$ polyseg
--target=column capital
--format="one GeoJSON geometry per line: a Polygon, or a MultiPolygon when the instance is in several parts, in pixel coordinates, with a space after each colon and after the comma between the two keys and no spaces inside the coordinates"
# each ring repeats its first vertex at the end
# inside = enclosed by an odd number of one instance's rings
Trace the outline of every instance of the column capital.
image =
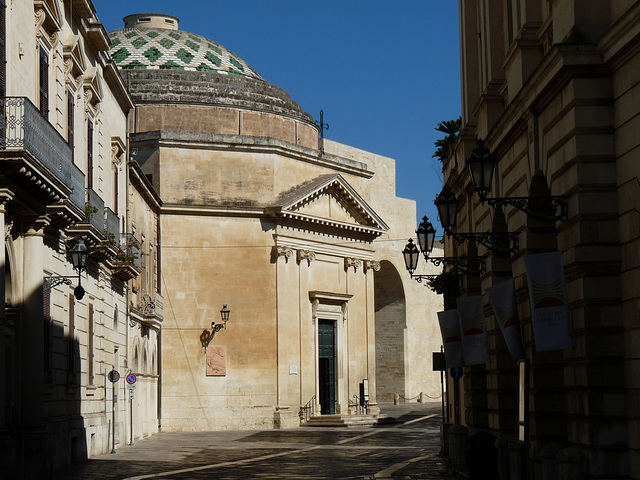
{"type": "Polygon", "coordinates": [[[366,272],[371,269],[377,272],[381,269],[381,266],[379,261],[370,260],[366,260],[364,263],[364,271],[366,272]]]}
{"type": "Polygon", "coordinates": [[[275,246],[273,250],[273,253],[277,259],[279,257],[284,257],[287,262],[291,258],[292,258],[294,254],[294,250],[292,248],[283,246],[275,246]]]}
{"type": "Polygon", "coordinates": [[[308,264],[309,265],[311,264],[310,263],[316,259],[316,255],[315,252],[309,250],[303,249],[298,249],[297,252],[297,260],[300,264],[303,260],[307,260],[308,264]]]}
{"type": "Polygon", "coordinates": [[[354,271],[358,271],[356,270],[361,267],[362,263],[363,262],[359,259],[352,257],[345,257],[344,260],[344,264],[345,270],[347,270],[351,267],[354,267],[354,271]]]}
{"type": "Polygon", "coordinates": [[[40,215],[42,216],[24,217],[23,224],[25,231],[24,236],[44,236],[44,228],[50,224],[50,218],[46,215],[40,215]]]}

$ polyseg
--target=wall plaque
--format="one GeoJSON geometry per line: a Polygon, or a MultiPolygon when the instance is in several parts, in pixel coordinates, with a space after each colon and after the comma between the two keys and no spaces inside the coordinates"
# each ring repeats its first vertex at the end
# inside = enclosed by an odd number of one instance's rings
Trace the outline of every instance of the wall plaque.
{"type": "Polygon", "coordinates": [[[226,376],[226,358],[227,354],[226,350],[226,346],[220,345],[208,346],[206,350],[206,376],[226,376]]]}

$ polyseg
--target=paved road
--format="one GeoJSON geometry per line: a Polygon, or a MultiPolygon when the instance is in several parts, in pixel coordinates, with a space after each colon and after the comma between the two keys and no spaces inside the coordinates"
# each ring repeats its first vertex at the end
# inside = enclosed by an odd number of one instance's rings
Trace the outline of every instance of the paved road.
{"type": "Polygon", "coordinates": [[[191,433],[161,433],[140,441],[132,446],[124,446],[115,454],[101,455],[55,476],[62,480],[126,479],[133,480],[160,478],[178,480],[216,479],[221,480],[271,479],[321,480],[454,479],[444,473],[445,467],[443,459],[438,456],[439,440],[440,403],[425,404],[383,405],[382,411],[397,421],[371,428],[304,428],[284,430],[234,431],[191,433]]]}

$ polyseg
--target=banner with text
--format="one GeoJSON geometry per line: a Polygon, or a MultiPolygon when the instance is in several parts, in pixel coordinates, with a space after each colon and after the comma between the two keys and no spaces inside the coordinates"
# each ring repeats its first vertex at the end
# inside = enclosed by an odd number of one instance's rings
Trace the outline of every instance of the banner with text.
{"type": "Polygon", "coordinates": [[[446,365],[446,369],[461,367],[465,365],[462,348],[459,319],[457,310],[448,310],[441,312],[437,312],[441,333],[444,349],[446,365]]]}
{"type": "Polygon", "coordinates": [[[493,310],[496,321],[500,328],[512,358],[517,361],[524,358],[524,353],[516,300],[515,293],[514,280],[510,279],[487,288],[486,293],[493,310]]]}
{"type": "Polygon", "coordinates": [[[562,261],[561,252],[552,252],[539,254],[525,255],[525,261],[532,314],[533,329],[536,351],[558,350],[573,347],[569,326],[569,314],[567,290],[562,261]]]}
{"type": "Polygon", "coordinates": [[[483,296],[472,296],[470,297],[462,297],[457,299],[457,307],[460,324],[460,330],[462,334],[462,344],[463,354],[466,365],[473,365],[489,363],[489,356],[487,344],[486,325],[483,310],[483,296]]]}

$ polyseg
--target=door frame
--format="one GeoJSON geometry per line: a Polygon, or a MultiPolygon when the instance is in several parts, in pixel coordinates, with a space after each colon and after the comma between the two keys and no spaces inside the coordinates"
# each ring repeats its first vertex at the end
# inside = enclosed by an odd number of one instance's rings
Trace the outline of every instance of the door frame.
{"type": "Polygon", "coordinates": [[[325,292],[311,291],[309,295],[312,305],[312,320],[314,327],[315,353],[315,381],[316,409],[320,412],[319,394],[320,390],[319,343],[318,325],[320,320],[335,321],[335,384],[336,392],[335,411],[337,415],[348,411],[347,384],[348,379],[347,356],[348,335],[347,323],[348,319],[347,310],[347,303],[354,295],[325,292]]]}

